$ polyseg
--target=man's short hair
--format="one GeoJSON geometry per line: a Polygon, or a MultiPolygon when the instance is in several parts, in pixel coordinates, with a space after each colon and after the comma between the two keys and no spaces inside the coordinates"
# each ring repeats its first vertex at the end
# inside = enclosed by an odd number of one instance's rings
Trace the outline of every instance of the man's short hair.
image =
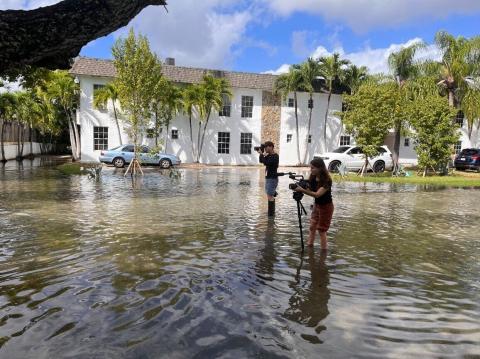
{"type": "Polygon", "coordinates": [[[274,148],[274,143],[270,141],[267,141],[264,143],[265,147],[270,147],[274,148]]]}

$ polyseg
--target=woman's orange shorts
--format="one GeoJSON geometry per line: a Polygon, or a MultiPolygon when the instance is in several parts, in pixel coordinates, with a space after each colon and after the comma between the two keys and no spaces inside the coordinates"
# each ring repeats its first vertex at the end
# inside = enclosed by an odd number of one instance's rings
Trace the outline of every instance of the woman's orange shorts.
{"type": "Polygon", "coordinates": [[[311,215],[310,228],[311,232],[317,230],[321,232],[327,232],[330,227],[331,222],[334,210],[334,206],[332,202],[328,204],[322,204],[324,205],[315,204],[311,215]]]}

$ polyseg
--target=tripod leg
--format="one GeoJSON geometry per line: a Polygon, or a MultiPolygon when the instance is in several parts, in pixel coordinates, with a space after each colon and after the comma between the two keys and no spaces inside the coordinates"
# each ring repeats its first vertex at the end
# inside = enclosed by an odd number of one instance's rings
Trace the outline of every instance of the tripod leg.
{"type": "Polygon", "coordinates": [[[297,201],[297,213],[299,222],[300,234],[301,240],[302,254],[304,251],[304,240],[303,236],[302,219],[302,209],[303,205],[301,205],[300,201],[297,201]]]}

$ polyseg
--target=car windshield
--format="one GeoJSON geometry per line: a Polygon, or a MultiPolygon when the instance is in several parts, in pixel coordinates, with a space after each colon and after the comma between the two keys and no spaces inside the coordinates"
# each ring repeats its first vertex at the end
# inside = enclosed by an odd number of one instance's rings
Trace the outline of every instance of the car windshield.
{"type": "Polygon", "coordinates": [[[343,146],[341,147],[340,147],[332,151],[334,153],[343,153],[347,151],[347,150],[351,148],[348,146],[343,146]]]}
{"type": "Polygon", "coordinates": [[[466,149],[462,150],[462,151],[460,155],[463,156],[470,156],[475,155],[480,153],[480,150],[474,149],[466,149]]]}
{"type": "Polygon", "coordinates": [[[119,146],[115,147],[111,149],[107,150],[110,151],[114,151],[118,150],[123,146],[119,146]]]}

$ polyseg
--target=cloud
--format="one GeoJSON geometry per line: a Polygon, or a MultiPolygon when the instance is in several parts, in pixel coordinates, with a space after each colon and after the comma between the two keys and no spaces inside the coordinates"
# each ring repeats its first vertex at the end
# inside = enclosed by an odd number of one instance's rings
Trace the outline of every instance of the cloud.
{"type": "Polygon", "coordinates": [[[59,2],[62,0],[2,0],[0,4],[0,10],[13,9],[19,9],[28,10],[46,6],[54,4],[59,2]]]}
{"type": "MultiPolygon", "coordinates": [[[[322,46],[317,47],[314,52],[310,54],[311,57],[318,58],[324,56],[328,56],[335,52],[341,53],[342,57],[347,59],[357,66],[364,66],[368,67],[371,73],[389,73],[388,58],[390,54],[399,50],[404,47],[409,46],[422,40],[419,38],[415,38],[401,44],[392,44],[385,48],[372,48],[368,46],[359,51],[346,53],[341,45],[329,51],[326,47],[322,46]]],[[[428,59],[433,60],[440,60],[441,53],[435,45],[428,45],[426,48],[418,52],[417,56],[417,60],[424,60],[428,59]]],[[[276,70],[265,71],[265,73],[278,74],[288,72],[290,64],[283,64],[276,70]]]]}
{"type": "Polygon", "coordinates": [[[357,32],[365,32],[377,27],[396,27],[420,19],[443,19],[453,14],[469,14],[480,11],[480,0],[459,0],[455,1],[445,0],[333,0],[256,0],[280,16],[288,16],[296,12],[302,12],[321,16],[330,22],[335,23],[339,21],[347,25],[357,32]]]}
{"type": "MultiPolygon", "coordinates": [[[[200,2],[192,0],[178,0],[168,3],[168,14],[162,7],[150,7],[144,10],[132,23],[134,28],[149,38],[152,49],[162,57],[175,57],[177,65],[200,67],[228,68],[232,66],[236,56],[240,54],[246,46],[263,48],[267,53],[272,53],[272,48],[266,43],[246,38],[246,28],[254,19],[253,13],[247,8],[240,9],[235,6],[235,2],[230,0],[205,0],[200,2]]],[[[125,29],[120,33],[124,35],[125,29]]]]}

